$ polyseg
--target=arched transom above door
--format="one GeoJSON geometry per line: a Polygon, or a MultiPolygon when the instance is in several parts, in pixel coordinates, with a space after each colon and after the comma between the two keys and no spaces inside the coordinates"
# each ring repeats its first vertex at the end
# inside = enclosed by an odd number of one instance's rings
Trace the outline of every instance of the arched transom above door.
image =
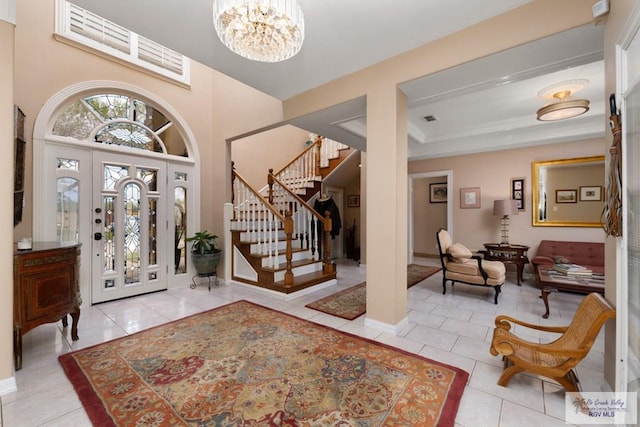
{"type": "Polygon", "coordinates": [[[189,152],[180,131],[171,119],[157,107],[146,101],[132,95],[115,93],[99,93],[85,96],[68,105],[57,117],[51,130],[51,135],[107,145],[112,145],[184,157],[189,157],[189,152]]]}

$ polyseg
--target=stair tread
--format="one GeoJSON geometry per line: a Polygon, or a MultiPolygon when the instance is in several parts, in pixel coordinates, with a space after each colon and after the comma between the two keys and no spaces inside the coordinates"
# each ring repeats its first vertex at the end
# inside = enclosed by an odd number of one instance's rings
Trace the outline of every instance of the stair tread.
{"type": "MultiPolygon", "coordinates": [[[[254,253],[250,253],[251,256],[261,258],[269,257],[269,255],[267,254],[254,253]]],[[[292,248],[292,252],[295,253],[307,251],[309,249],[299,248],[292,248]]],[[[285,251],[283,250],[278,252],[278,256],[283,255],[285,255],[285,251]]],[[[239,243],[246,244],[253,244],[258,242],[241,242],[239,243]]]]}
{"type": "MultiPolygon", "coordinates": [[[[313,283],[319,283],[323,281],[334,279],[336,278],[336,272],[325,272],[321,270],[321,271],[314,272],[294,277],[294,288],[301,288],[302,284],[313,283]]],[[[275,285],[284,287],[285,285],[284,280],[274,282],[275,285]]]]}
{"type": "MultiPolygon", "coordinates": [[[[300,260],[292,261],[292,267],[294,268],[321,262],[320,260],[316,260],[308,258],[309,259],[304,259],[300,260]]],[[[273,272],[286,270],[286,263],[280,263],[278,266],[274,267],[263,267],[263,270],[273,272]]]]}

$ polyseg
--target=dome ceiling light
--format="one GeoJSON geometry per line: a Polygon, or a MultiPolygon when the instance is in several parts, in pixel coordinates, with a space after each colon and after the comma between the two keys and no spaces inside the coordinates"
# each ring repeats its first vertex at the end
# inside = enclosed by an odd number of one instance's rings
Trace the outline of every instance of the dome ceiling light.
{"type": "Polygon", "coordinates": [[[537,112],[537,120],[542,121],[555,121],[573,118],[585,113],[589,110],[589,101],[585,99],[575,99],[570,97],[576,92],[584,88],[590,82],[585,79],[580,79],[563,82],[553,85],[541,90],[537,95],[541,97],[554,100],[555,101],[541,108],[537,112]]]}

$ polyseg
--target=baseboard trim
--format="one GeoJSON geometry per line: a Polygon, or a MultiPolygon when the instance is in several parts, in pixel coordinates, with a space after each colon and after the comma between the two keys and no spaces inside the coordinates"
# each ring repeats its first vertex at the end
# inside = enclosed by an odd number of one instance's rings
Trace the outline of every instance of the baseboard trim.
{"type": "Polygon", "coordinates": [[[414,252],[413,255],[414,257],[433,258],[438,259],[439,257],[439,255],[435,254],[422,253],[414,252]]]}
{"type": "Polygon", "coordinates": [[[382,322],[366,317],[364,321],[364,326],[386,333],[396,336],[400,335],[409,325],[408,317],[404,317],[401,321],[396,324],[389,324],[382,322]]]}
{"type": "Polygon", "coordinates": [[[17,384],[14,376],[8,378],[0,380],[0,396],[2,396],[17,391],[17,384]]]}

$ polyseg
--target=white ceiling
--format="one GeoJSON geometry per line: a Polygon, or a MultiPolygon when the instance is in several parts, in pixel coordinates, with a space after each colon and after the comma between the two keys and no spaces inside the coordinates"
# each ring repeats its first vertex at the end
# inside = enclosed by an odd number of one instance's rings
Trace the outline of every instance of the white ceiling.
{"type": "MultiPolygon", "coordinates": [[[[605,127],[603,35],[601,26],[591,25],[447,70],[400,86],[409,98],[409,158],[440,157],[450,155],[604,136],[605,127]],[[538,91],[552,84],[575,78],[589,79],[590,84],[577,95],[591,100],[590,111],[582,116],[556,123],[537,122],[534,112],[548,102],[537,96],[538,91]],[[425,115],[435,115],[436,122],[426,122],[425,115]]],[[[301,52],[290,60],[272,64],[249,61],[234,54],[221,44],[213,27],[212,0],[109,0],[73,0],[76,4],[167,46],[276,98],[285,99],[527,3],[531,0],[396,0],[392,2],[377,0],[299,0],[305,15],[305,40],[301,52]]],[[[291,121],[293,125],[366,150],[366,116],[364,99],[359,99],[291,121]]]]}

